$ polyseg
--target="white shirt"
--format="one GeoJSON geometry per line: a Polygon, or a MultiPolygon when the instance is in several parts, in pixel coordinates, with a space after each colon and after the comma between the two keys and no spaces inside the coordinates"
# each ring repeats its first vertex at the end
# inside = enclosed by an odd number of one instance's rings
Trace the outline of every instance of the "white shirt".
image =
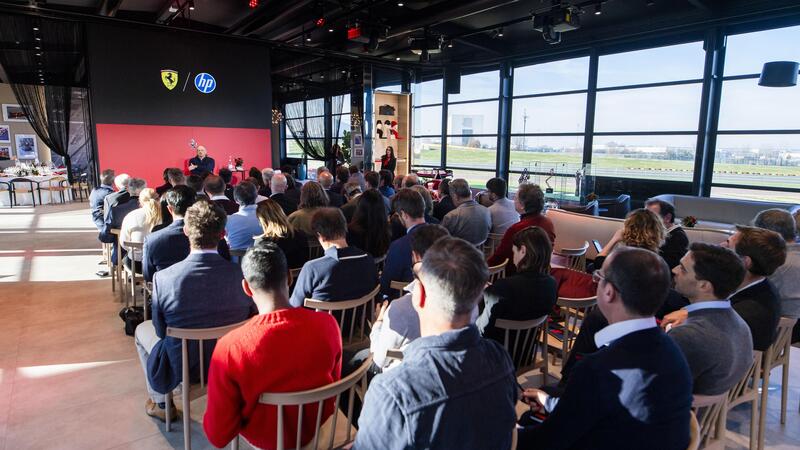
{"type": "Polygon", "coordinates": [[[654,317],[646,317],[648,318],[626,320],[609,325],[597,332],[594,338],[597,346],[599,348],[609,345],[614,341],[627,335],[639,331],[658,327],[654,317]]]}
{"type": "Polygon", "coordinates": [[[497,200],[488,208],[491,216],[492,226],[491,233],[502,234],[511,226],[520,221],[520,214],[515,210],[514,202],[507,198],[504,197],[497,200]]]}
{"type": "Polygon", "coordinates": [[[691,304],[686,306],[687,307],[682,308],[689,313],[694,311],[706,309],[722,309],[731,308],[730,300],[715,300],[713,301],[703,301],[691,304]]]}
{"type": "Polygon", "coordinates": [[[211,201],[220,200],[230,200],[224,195],[215,195],[211,197],[210,198],[211,201]]]}
{"type": "Polygon", "coordinates": [[[190,251],[190,254],[216,254],[219,252],[215,249],[195,249],[190,251]]]}
{"type": "MultiPolygon", "coordinates": [[[[149,225],[145,224],[146,215],[144,208],[138,208],[127,214],[123,220],[120,229],[120,237],[121,243],[130,242],[143,243],[146,236],[150,234],[151,230],[149,225]]],[[[136,261],[142,261],[142,251],[137,251],[133,259],[136,261]]],[[[127,252],[132,252],[129,247],[127,252]]]]}

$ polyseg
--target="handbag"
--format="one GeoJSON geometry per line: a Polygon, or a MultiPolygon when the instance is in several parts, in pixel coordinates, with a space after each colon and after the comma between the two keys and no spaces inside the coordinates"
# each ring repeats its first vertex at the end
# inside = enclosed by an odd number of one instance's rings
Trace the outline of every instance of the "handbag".
{"type": "Polygon", "coordinates": [[[125,334],[129,336],[134,336],[136,327],[144,321],[144,316],[143,307],[139,306],[135,306],[133,307],[125,307],[119,311],[119,315],[124,323],[125,334]]]}

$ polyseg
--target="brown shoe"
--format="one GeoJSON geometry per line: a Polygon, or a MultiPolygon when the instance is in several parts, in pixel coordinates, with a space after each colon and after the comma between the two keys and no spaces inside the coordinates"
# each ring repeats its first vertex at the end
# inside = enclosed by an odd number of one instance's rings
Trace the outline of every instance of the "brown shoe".
{"type": "MultiPolygon", "coordinates": [[[[166,410],[159,407],[157,403],[148,398],[145,405],[145,411],[147,415],[158,419],[162,421],[162,422],[166,422],[166,410]]],[[[171,402],[170,406],[171,418],[174,420],[180,417],[178,412],[174,405],[171,402]]]]}

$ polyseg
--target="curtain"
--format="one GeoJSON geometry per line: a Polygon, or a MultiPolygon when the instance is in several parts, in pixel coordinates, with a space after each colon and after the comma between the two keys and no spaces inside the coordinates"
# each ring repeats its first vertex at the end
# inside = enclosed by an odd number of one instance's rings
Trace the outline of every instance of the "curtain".
{"type": "MultiPolygon", "coordinates": [[[[325,103],[323,99],[314,99],[309,101],[289,103],[285,105],[286,125],[295,141],[309,158],[326,161],[331,161],[335,159],[335,155],[331,151],[331,145],[326,145],[325,138],[326,123],[331,118],[325,114],[325,103]]],[[[339,128],[341,120],[344,96],[332,96],[331,104],[332,122],[333,126],[332,139],[334,143],[338,141],[339,128]]]]}
{"type": "Polygon", "coordinates": [[[331,98],[332,129],[332,142],[335,144],[339,142],[340,136],[341,114],[343,107],[344,95],[339,95],[331,98]]]}

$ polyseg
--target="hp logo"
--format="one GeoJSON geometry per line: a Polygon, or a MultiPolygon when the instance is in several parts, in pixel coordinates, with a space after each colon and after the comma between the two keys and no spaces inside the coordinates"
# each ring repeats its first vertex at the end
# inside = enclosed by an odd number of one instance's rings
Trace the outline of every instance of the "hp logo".
{"type": "Polygon", "coordinates": [[[211,94],[215,89],[217,84],[213,76],[207,73],[200,73],[195,77],[194,82],[195,86],[198,91],[205,94],[211,94]]]}

